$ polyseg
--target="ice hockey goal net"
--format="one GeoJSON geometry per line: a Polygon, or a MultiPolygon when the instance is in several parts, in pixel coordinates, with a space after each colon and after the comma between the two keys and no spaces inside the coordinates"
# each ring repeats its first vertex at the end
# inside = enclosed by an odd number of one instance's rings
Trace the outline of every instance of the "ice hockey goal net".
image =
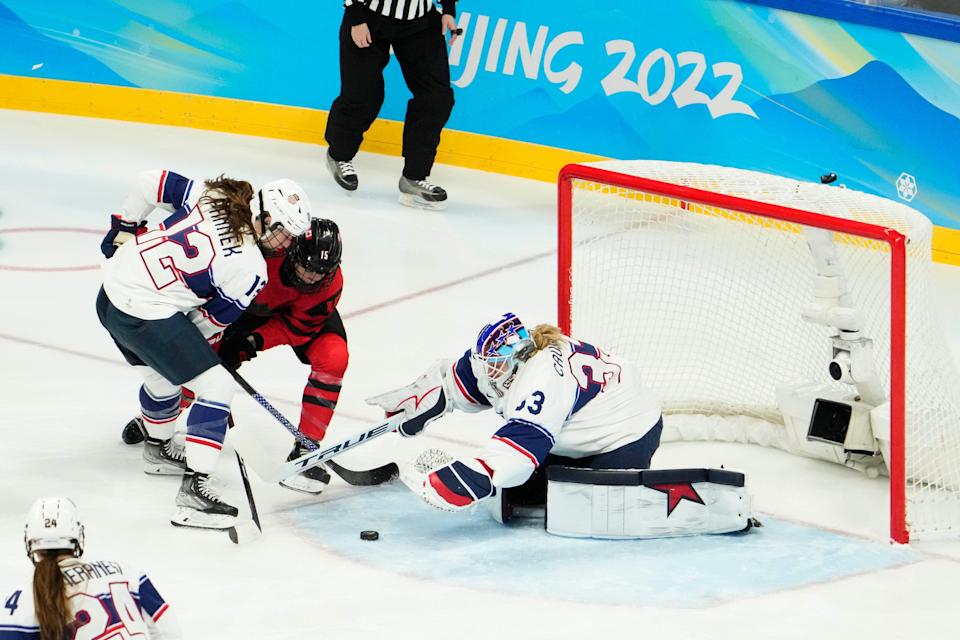
{"type": "Polygon", "coordinates": [[[559,177],[559,321],[562,329],[632,359],[663,402],[667,426],[674,415],[752,416],[782,430],[783,422],[774,397],[777,385],[805,379],[834,385],[827,366],[831,358],[829,329],[802,319],[802,310],[814,301],[817,270],[804,228],[827,229],[845,273],[849,294],[865,318],[865,333],[873,340],[876,366],[889,406],[890,537],[902,543],[917,537],[956,536],[960,531],[960,387],[950,352],[934,314],[931,285],[931,223],[922,214],[900,203],[843,188],[724,167],[653,161],[611,161],[565,167],[559,177]]]}

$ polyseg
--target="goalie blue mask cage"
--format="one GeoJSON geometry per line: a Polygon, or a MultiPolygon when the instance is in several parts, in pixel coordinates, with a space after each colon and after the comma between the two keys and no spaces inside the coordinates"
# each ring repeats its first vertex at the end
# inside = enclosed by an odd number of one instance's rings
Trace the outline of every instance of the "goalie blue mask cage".
{"type": "Polygon", "coordinates": [[[474,356],[489,363],[507,361],[512,362],[517,351],[521,347],[529,344],[530,338],[527,330],[519,318],[511,313],[506,313],[496,321],[483,327],[479,334],[473,350],[474,356]]]}

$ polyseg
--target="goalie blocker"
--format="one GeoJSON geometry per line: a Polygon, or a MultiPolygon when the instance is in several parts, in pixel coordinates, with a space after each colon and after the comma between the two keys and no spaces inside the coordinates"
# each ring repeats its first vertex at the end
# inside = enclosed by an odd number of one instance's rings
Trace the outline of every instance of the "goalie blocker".
{"type": "MultiPolygon", "coordinates": [[[[597,470],[551,465],[546,471],[546,531],[558,536],[618,539],[653,538],[746,531],[756,523],[750,516],[751,500],[744,487],[744,473],[713,469],[639,470],[597,470]]],[[[506,489],[491,501],[494,518],[504,524],[515,514],[536,503],[533,496],[506,489]]]]}

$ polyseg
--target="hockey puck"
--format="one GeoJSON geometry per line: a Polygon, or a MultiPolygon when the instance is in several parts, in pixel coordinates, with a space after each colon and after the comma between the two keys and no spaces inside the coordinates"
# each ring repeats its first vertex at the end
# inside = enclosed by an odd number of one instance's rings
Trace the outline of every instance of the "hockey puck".
{"type": "Polygon", "coordinates": [[[379,539],[379,532],[372,530],[364,530],[366,531],[361,531],[360,536],[361,540],[374,541],[379,539]]]}

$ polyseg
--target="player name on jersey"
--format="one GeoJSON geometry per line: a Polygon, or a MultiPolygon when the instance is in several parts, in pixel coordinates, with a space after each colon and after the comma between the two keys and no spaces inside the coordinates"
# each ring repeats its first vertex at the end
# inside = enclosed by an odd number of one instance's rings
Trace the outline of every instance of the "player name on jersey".
{"type": "Polygon", "coordinates": [[[72,586],[76,586],[97,578],[121,574],[124,571],[118,563],[111,561],[97,561],[95,562],[86,562],[72,566],[62,568],[62,573],[68,584],[72,586]]]}

